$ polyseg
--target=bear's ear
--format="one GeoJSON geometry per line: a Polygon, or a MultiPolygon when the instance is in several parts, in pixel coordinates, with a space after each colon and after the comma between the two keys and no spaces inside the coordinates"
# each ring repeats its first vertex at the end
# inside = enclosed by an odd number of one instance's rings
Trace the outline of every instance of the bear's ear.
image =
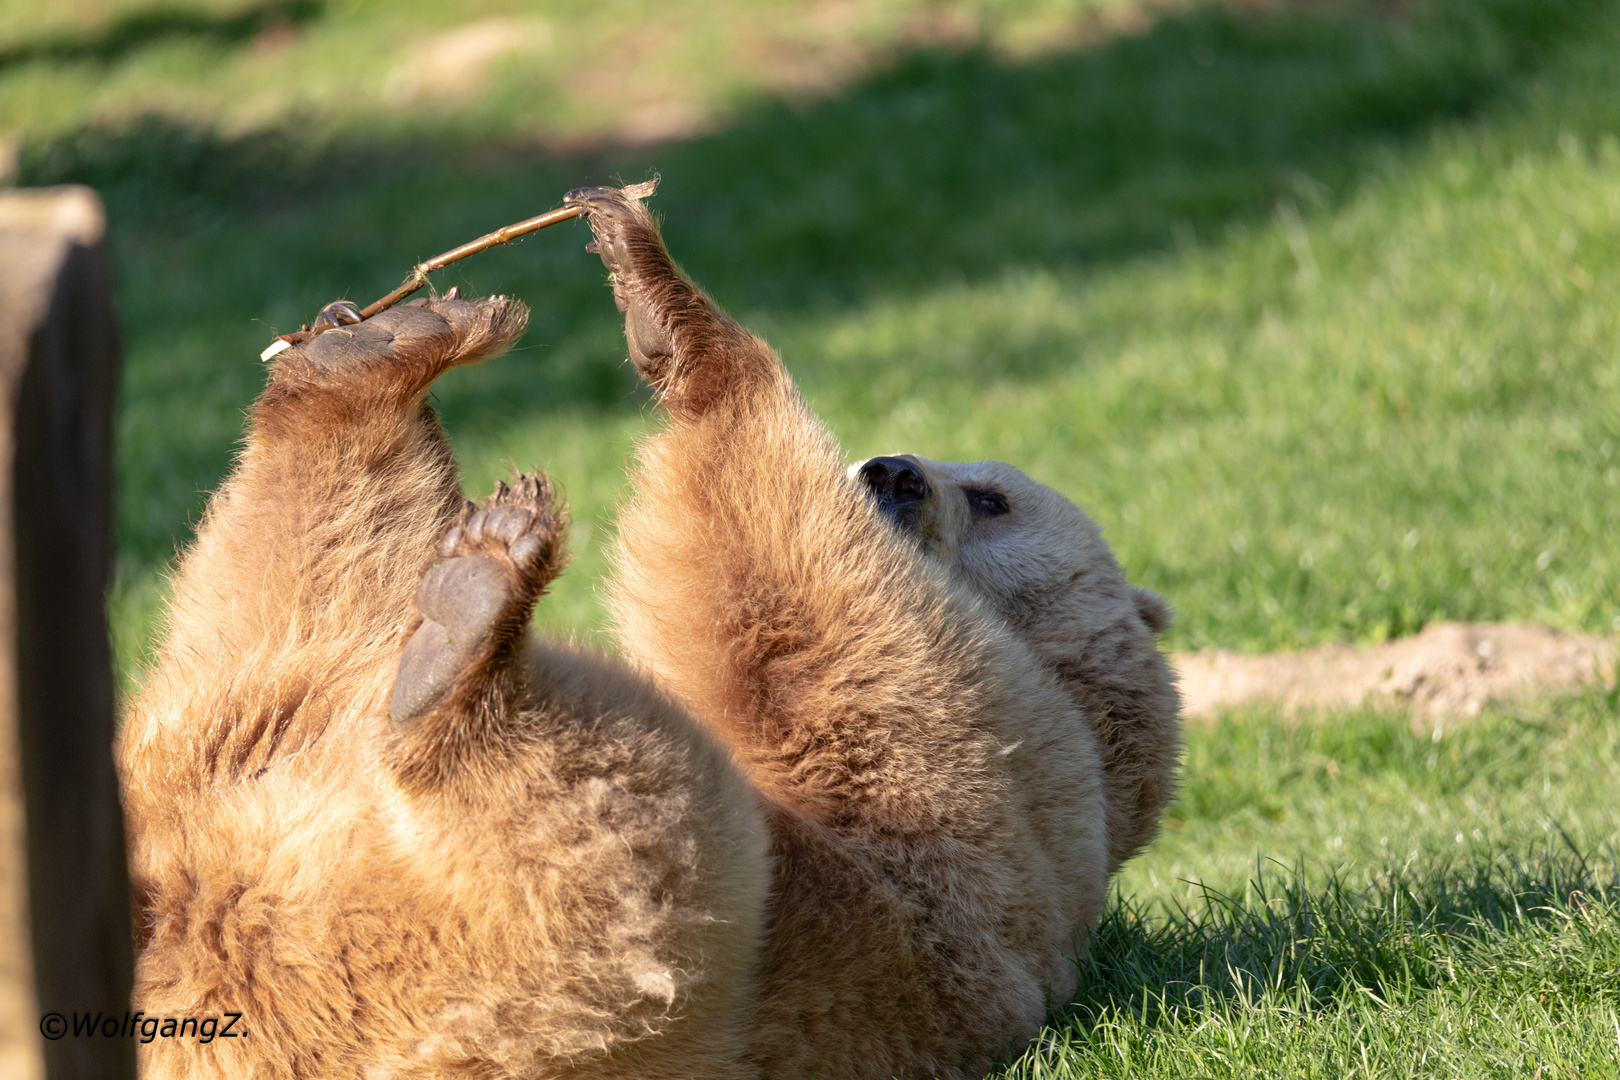
{"type": "Polygon", "coordinates": [[[1140,616],[1156,636],[1168,630],[1173,622],[1173,614],[1167,602],[1158,594],[1140,587],[1132,587],[1133,600],[1140,616]]]}

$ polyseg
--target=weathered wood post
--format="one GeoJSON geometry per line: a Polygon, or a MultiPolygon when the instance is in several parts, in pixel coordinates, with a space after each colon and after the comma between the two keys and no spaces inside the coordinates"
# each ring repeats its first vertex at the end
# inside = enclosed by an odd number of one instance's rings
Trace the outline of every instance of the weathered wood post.
{"type": "Polygon", "coordinates": [[[50,1034],[45,1014],[113,1013],[122,1021],[129,1004],[132,961],[124,842],[111,749],[114,732],[114,684],[104,604],[112,557],[112,483],[111,424],[118,349],[100,200],[88,187],[0,192],[0,1073],[19,1078],[118,1080],[135,1075],[132,1038],[50,1034]]]}

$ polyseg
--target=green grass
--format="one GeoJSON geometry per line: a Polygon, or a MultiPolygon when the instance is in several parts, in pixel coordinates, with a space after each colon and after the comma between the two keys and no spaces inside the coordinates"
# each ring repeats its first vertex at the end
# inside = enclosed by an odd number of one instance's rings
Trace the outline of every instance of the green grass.
{"type": "Polygon", "coordinates": [[[51,136],[154,114],[239,134],[294,121],[301,131],[334,135],[359,128],[396,135],[445,127],[476,137],[529,137],[574,145],[598,140],[606,130],[639,134],[713,124],[771,92],[802,97],[911,45],[983,36],[1004,53],[1026,55],[1105,26],[1107,14],[1136,7],[1130,0],[879,0],[818,5],[786,0],[462,0],[453,4],[416,0],[70,0],[41,4],[14,1],[0,8],[0,132],[22,129],[51,136]],[[451,57],[432,58],[448,41],[451,57]],[[647,127],[652,112],[667,118],[647,127]]]}
{"type": "MultiPolygon", "coordinates": [[[[1406,635],[1434,618],[1519,618],[1602,632],[1620,624],[1620,305],[1620,6],[1610,0],[1441,0],[1393,18],[1344,9],[1169,12],[1145,30],[1020,57],[998,42],[1048,9],[1014,4],[964,9],[985,27],[983,44],[908,50],[898,35],[912,6],[883,7],[846,35],[868,66],[820,97],[773,98],[765,82],[691,92],[711,104],[712,133],[647,148],[544,149],[541,136],[571,139],[595,113],[564,95],[525,106],[525,67],[467,106],[376,111],[317,81],[248,124],[229,81],[263,61],[253,29],[271,15],[122,17],[99,29],[41,31],[0,58],[0,106],[29,79],[75,78],[21,135],[24,180],[93,182],[109,204],[128,351],[120,423],[120,565],[113,609],[120,658],[130,671],[148,644],[163,571],[226,467],[271,329],[295,326],[329,298],[381,296],[413,261],[553,204],[574,183],[660,171],[671,248],[720,301],[775,342],[853,458],[900,448],[952,459],[1006,458],[1073,497],[1098,518],[1135,580],[1165,592],[1180,615],[1171,645],[1269,648],[1406,635]],[[163,80],[138,74],[183,43],[214,58],[163,80]],[[127,76],[146,89],[103,101],[99,86],[127,76]]],[[[535,323],[516,355],[443,380],[437,392],[475,493],[513,464],[552,470],[577,508],[579,561],[539,616],[548,628],[584,632],[602,625],[594,589],[629,446],[649,418],[622,358],[617,320],[578,227],[568,226],[453,269],[440,284],[513,292],[534,304],[535,323]]],[[[347,48],[356,72],[382,72],[413,8],[299,5],[283,81],[347,48]]],[[[659,78],[736,44],[694,8],[659,78]]],[[[631,8],[557,21],[606,42],[631,8]]]]}
{"type": "MultiPolygon", "coordinates": [[[[150,644],[165,571],[228,465],[267,341],[339,295],[369,302],[419,259],[555,204],[569,186],[660,171],[670,247],[724,305],[776,345],[853,458],[894,450],[1012,461],[1090,509],[1136,580],[1165,592],[1179,613],[1170,645],[1261,649],[1407,635],[1434,618],[1525,619],[1599,632],[1620,624],[1620,0],[1432,0],[1388,7],[1157,5],[1153,16],[1111,0],[888,0],[857,6],[739,0],[480,2],[78,0],[0,8],[0,131],[17,139],[24,183],[92,182],[108,203],[127,352],[118,431],[118,574],[110,606],[121,666],[131,679],[150,644]],[[519,46],[470,83],[419,87],[423,50],[460,24],[494,18],[519,46]]],[[[1619,703],[1602,695],[1501,708],[1434,741],[1392,717],[1352,712],[1297,726],[1252,713],[1191,731],[1186,781],[1163,838],[1124,872],[1074,1006],[1010,1076],[1620,1076],[1619,703]]],[[[533,327],[514,355],[443,379],[435,392],[475,494],[513,465],[550,470],[575,505],[577,561],[537,616],[548,630],[591,634],[603,624],[594,591],[632,443],[652,419],[623,358],[619,324],[580,226],[567,226],[453,268],[438,285],[517,294],[534,305],[533,327]]]]}
{"type": "Polygon", "coordinates": [[[1255,713],[1191,730],[1186,784],[1163,839],[1127,869],[1085,966],[1078,1001],[1005,1074],[1014,1078],[1126,1076],[1485,1077],[1620,1077],[1620,827],[1620,700],[1613,692],[1489,711],[1476,722],[1435,739],[1413,733],[1403,717],[1347,713],[1300,726],[1255,713]],[[1270,860],[1277,852],[1295,853],[1285,865],[1270,860]]]}

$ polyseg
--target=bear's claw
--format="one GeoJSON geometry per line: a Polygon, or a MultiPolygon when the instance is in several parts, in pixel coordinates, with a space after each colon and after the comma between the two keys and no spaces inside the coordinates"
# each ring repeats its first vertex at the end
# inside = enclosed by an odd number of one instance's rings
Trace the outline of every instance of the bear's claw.
{"type": "Polygon", "coordinates": [[[346,300],[339,300],[326,305],[317,316],[313,325],[313,329],[332,328],[356,324],[363,321],[364,317],[358,307],[346,300]]]}
{"type": "Polygon", "coordinates": [[[467,501],[456,523],[447,531],[439,547],[440,559],[476,556],[504,561],[518,578],[539,588],[554,577],[561,567],[552,565],[558,559],[566,530],[566,516],[557,501],[548,478],[520,475],[514,488],[500,481],[482,508],[467,501]]]}

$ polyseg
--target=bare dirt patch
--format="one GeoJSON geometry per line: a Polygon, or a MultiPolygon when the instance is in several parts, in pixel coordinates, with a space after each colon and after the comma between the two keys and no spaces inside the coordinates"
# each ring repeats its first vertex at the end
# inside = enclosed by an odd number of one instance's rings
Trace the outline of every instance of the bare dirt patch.
{"type": "Polygon", "coordinates": [[[491,18],[438,33],[415,49],[405,62],[389,75],[382,94],[390,105],[405,106],[424,100],[464,100],[475,96],[488,86],[492,66],[512,56],[541,53],[551,45],[554,34],[549,23],[539,19],[491,18]]]}
{"type": "Polygon", "coordinates": [[[1290,715],[1366,704],[1411,710],[1414,724],[1427,729],[1444,719],[1474,717],[1490,700],[1521,700],[1615,679],[1617,643],[1611,638],[1562,632],[1526,624],[1441,622],[1431,625],[1416,636],[1365,648],[1333,644],[1289,653],[1249,655],[1218,649],[1176,654],[1172,659],[1179,676],[1186,718],[1207,719],[1243,705],[1270,704],[1290,715]]]}
{"type": "Polygon", "coordinates": [[[641,146],[700,135],[717,127],[743,103],[776,96],[794,107],[805,107],[914,51],[935,49],[955,52],[984,47],[1014,63],[1149,29],[1157,18],[1189,6],[1189,0],[1101,0],[1078,11],[1039,12],[1029,17],[996,17],[979,1],[874,6],[855,0],[817,0],[807,5],[753,14],[739,11],[706,43],[678,21],[643,22],[591,47],[585,56],[553,57],[560,91],[598,119],[575,131],[545,135],[541,142],[554,152],[579,153],[617,145],[641,146]]]}

